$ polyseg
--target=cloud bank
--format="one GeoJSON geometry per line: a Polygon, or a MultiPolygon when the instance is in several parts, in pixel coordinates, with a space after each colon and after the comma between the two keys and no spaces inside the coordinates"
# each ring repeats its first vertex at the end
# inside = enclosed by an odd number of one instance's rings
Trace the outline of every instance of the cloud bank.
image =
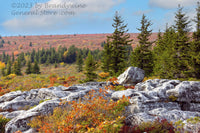
{"type": "Polygon", "coordinates": [[[180,4],[180,5],[185,7],[188,6],[192,6],[196,4],[198,0],[149,0],[149,5],[150,5],[154,7],[158,7],[166,9],[175,8],[180,4]]]}
{"type": "Polygon", "coordinates": [[[125,1],[126,0],[73,0],[51,0],[45,3],[38,3],[36,4],[28,11],[34,14],[24,15],[19,15],[15,18],[7,21],[3,23],[4,28],[14,32],[22,32],[29,33],[33,31],[41,31],[41,30],[45,31],[49,31],[61,29],[67,25],[70,26],[70,24],[73,24],[71,20],[75,18],[76,19],[82,16],[91,16],[95,14],[96,13],[104,13],[108,11],[115,6],[125,1]]]}

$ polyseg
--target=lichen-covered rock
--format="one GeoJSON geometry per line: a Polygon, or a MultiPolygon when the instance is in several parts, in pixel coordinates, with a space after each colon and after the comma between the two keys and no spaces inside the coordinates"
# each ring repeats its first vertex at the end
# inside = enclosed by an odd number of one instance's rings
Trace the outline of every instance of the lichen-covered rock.
{"type": "MultiPolygon", "coordinates": [[[[149,121],[153,121],[158,118],[165,119],[169,121],[175,122],[179,120],[183,120],[186,123],[185,130],[191,131],[193,125],[187,124],[187,119],[191,117],[200,116],[200,82],[188,81],[184,81],[164,79],[156,79],[152,80],[148,80],[144,82],[141,82],[135,85],[135,89],[129,89],[121,91],[107,90],[108,94],[102,96],[106,98],[111,98],[114,100],[118,100],[124,96],[130,97],[130,105],[126,109],[126,122],[130,125],[134,125],[149,121]]],[[[53,112],[53,109],[60,106],[60,101],[72,101],[77,100],[80,98],[83,100],[88,100],[83,97],[93,89],[97,95],[99,88],[105,89],[106,82],[90,82],[82,84],[75,85],[68,87],[61,86],[57,87],[43,88],[39,89],[33,89],[29,91],[23,92],[19,91],[13,92],[8,93],[0,97],[0,106],[1,110],[0,115],[13,119],[6,125],[6,133],[11,133],[20,130],[25,133],[31,133],[35,131],[26,124],[34,117],[40,115],[46,115],[53,112]],[[27,110],[24,110],[26,106],[28,106],[27,110]]],[[[124,74],[124,75],[119,78],[121,84],[132,84],[139,82],[139,79],[142,80],[142,71],[134,73],[131,71],[135,71],[139,68],[129,68],[124,74]],[[121,77],[123,80],[122,82],[121,77]]]]}
{"type": "Polygon", "coordinates": [[[132,94],[131,96],[132,96],[130,100],[131,105],[127,108],[128,110],[131,114],[127,119],[126,123],[133,125],[140,123],[149,121],[153,121],[158,118],[165,119],[169,120],[167,121],[175,122],[179,120],[186,122],[185,130],[192,132],[191,131],[192,125],[187,124],[187,119],[198,116],[199,118],[200,116],[200,82],[194,81],[185,81],[162,79],[156,79],[152,80],[148,80],[142,83],[138,83],[135,87],[135,89],[132,94]]]}
{"type": "Polygon", "coordinates": [[[111,98],[114,100],[118,100],[122,98],[124,96],[129,97],[133,97],[133,95],[135,91],[132,89],[126,89],[128,90],[117,91],[113,93],[112,92],[111,98]]]}
{"type": "Polygon", "coordinates": [[[118,83],[121,84],[130,84],[134,85],[138,83],[143,81],[145,74],[144,70],[141,69],[136,67],[129,67],[127,70],[118,77],[118,83]]]}
{"type": "Polygon", "coordinates": [[[20,130],[21,131],[23,132],[29,130],[30,128],[31,127],[27,125],[32,118],[39,115],[39,113],[37,112],[25,112],[27,113],[22,113],[22,114],[17,116],[17,117],[14,118],[6,124],[5,131],[5,133],[13,133],[20,130]]]}

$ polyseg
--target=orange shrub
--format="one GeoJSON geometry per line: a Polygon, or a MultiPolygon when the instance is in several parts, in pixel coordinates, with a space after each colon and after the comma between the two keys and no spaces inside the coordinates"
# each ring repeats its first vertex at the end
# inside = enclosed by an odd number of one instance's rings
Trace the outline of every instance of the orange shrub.
{"type": "Polygon", "coordinates": [[[64,86],[68,87],[69,86],[76,82],[78,80],[74,77],[76,76],[71,76],[69,77],[63,82],[64,86]]]}
{"type": "Polygon", "coordinates": [[[109,77],[109,72],[102,72],[98,74],[101,79],[105,79],[109,77]]]}
{"type": "MultiPolygon", "coordinates": [[[[67,103],[68,106],[65,108],[56,108],[54,111],[53,115],[34,118],[29,125],[33,128],[37,128],[38,131],[42,133],[48,133],[57,132],[61,133],[78,132],[86,132],[90,133],[97,132],[119,132],[122,126],[123,126],[123,122],[125,118],[123,115],[125,110],[125,105],[126,107],[129,103],[129,99],[124,96],[121,100],[119,100],[116,102],[112,100],[103,98],[103,97],[106,93],[104,89],[100,89],[99,93],[101,93],[97,96],[95,91],[91,91],[88,95],[84,97],[85,100],[81,102],[80,100],[77,102],[73,101],[67,103]]],[[[63,104],[66,104],[64,101],[63,104]]]]}

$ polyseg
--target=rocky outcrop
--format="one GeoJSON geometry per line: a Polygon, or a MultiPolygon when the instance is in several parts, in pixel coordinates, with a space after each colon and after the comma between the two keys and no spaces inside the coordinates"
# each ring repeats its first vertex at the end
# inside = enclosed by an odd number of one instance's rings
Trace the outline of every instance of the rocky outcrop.
{"type": "Polygon", "coordinates": [[[152,121],[153,121],[158,118],[167,119],[168,121],[175,122],[179,120],[181,120],[185,122],[185,128],[187,131],[191,131],[190,128],[194,128],[195,125],[189,124],[188,125],[186,120],[192,117],[200,117],[200,99],[199,101],[200,93],[200,82],[190,81],[184,81],[182,82],[178,80],[156,79],[152,80],[148,80],[142,83],[138,83],[135,87],[134,91],[129,91],[129,94],[125,94],[131,96],[132,96],[130,100],[131,105],[128,107],[128,111],[132,114],[127,117],[127,123],[131,125],[139,124],[143,122],[152,121]]]}
{"type": "MultiPolygon", "coordinates": [[[[123,97],[123,96],[130,97],[130,106],[127,107],[127,114],[126,123],[130,125],[140,124],[140,123],[148,121],[152,121],[158,118],[163,118],[169,121],[175,122],[181,119],[185,124],[185,130],[191,131],[190,129],[194,128],[194,125],[188,124],[186,120],[191,117],[200,116],[200,82],[190,81],[185,81],[162,79],[154,79],[139,83],[135,85],[135,89],[129,89],[121,91],[106,90],[108,93],[104,96],[111,98],[116,101],[123,97]]],[[[40,115],[46,115],[53,112],[53,108],[60,106],[60,102],[64,100],[69,101],[77,100],[85,96],[89,91],[94,90],[104,89],[107,83],[105,82],[88,82],[88,83],[76,85],[68,87],[61,86],[55,87],[36,89],[31,90],[23,92],[19,91],[13,92],[8,93],[0,97],[0,114],[12,120],[6,124],[6,133],[12,133],[20,130],[25,133],[32,133],[35,131],[26,124],[34,117],[40,115]]],[[[126,81],[132,81],[128,79],[132,76],[127,76],[126,81]]],[[[131,82],[122,82],[125,83],[129,83],[131,82]]],[[[134,67],[129,69],[135,69],[134,67]]],[[[135,81],[131,83],[136,83],[135,81]]]]}
{"type": "MultiPolygon", "coordinates": [[[[46,88],[37,89],[33,89],[29,91],[21,92],[22,91],[11,92],[4,95],[0,97],[0,111],[1,109],[0,115],[2,115],[7,118],[11,119],[7,124],[5,129],[6,133],[11,133],[15,132],[19,130],[25,133],[26,132],[32,133],[34,131],[27,124],[32,118],[37,116],[40,115],[46,115],[52,113],[54,108],[60,106],[60,102],[64,100],[69,101],[77,100],[82,97],[83,97],[91,90],[99,90],[97,89],[102,88],[107,84],[104,82],[101,83],[97,82],[91,82],[83,84],[66,87],[62,86],[46,88]]],[[[109,91],[108,94],[109,94],[113,91],[109,91]]]]}
{"type": "Polygon", "coordinates": [[[129,84],[134,85],[138,83],[143,81],[145,74],[144,70],[141,69],[136,67],[129,67],[127,70],[118,77],[118,83],[121,84],[129,84]]]}

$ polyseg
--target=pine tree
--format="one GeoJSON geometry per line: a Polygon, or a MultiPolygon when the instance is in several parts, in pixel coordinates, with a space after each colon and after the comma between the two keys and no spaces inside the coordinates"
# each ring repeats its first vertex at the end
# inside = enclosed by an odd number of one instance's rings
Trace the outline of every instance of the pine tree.
{"type": "Polygon", "coordinates": [[[182,8],[179,4],[178,9],[178,10],[175,15],[175,25],[174,25],[176,32],[176,41],[174,47],[175,51],[174,60],[174,64],[176,69],[174,74],[174,78],[183,78],[187,77],[188,69],[188,63],[190,59],[189,56],[188,52],[190,51],[189,43],[189,39],[188,34],[190,30],[190,21],[189,21],[187,16],[183,12],[183,6],[182,8]]]}
{"type": "Polygon", "coordinates": [[[35,59],[34,64],[32,68],[32,73],[36,74],[40,74],[40,69],[37,61],[35,59]]]}
{"type": "Polygon", "coordinates": [[[76,58],[77,70],[78,72],[82,72],[83,68],[83,59],[80,51],[79,50],[76,58]]]}
{"type": "Polygon", "coordinates": [[[21,63],[19,58],[18,57],[17,61],[14,62],[13,67],[13,73],[17,75],[22,75],[21,70],[21,63]]]}
{"type": "Polygon", "coordinates": [[[117,11],[116,13],[113,20],[114,22],[112,25],[115,30],[113,34],[109,36],[107,36],[107,41],[104,47],[102,62],[103,66],[102,67],[104,71],[111,71],[111,74],[114,75],[118,75],[124,71],[125,67],[127,67],[128,54],[128,50],[127,48],[132,40],[130,40],[130,35],[126,33],[128,32],[127,28],[126,30],[127,24],[124,24],[124,21],[123,21],[121,16],[120,16],[117,11]],[[107,62],[110,61],[110,63],[107,62]]]}
{"type": "Polygon", "coordinates": [[[166,29],[162,36],[161,37],[161,33],[158,34],[158,38],[156,42],[156,45],[153,50],[154,58],[154,75],[159,76],[161,78],[173,78],[174,74],[174,70],[175,70],[174,66],[173,55],[175,51],[174,52],[173,46],[175,43],[176,36],[175,29],[172,27],[168,28],[167,26],[166,29]]]}
{"type": "Polygon", "coordinates": [[[45,63],[45,64],[47,67],[50,63],[50,56],[48,54],[47,59],[45,63]]]}
{"type": "Polygon", "coordinates": [[[54,63],[54,68],[57,68],[58,66],[57,62],[54,63]]]}
{"type": "Polygon", "coordinates": [[[14,63],[15,59],[13,51],[12,54],[12,63],[14,63]]]}
{"type": "Polygon", "coordinates": [[[4,66],[1,70],[2,74],[2,76],[3,76],[7,75],[5,73],[5,68],[4,66]]]}
{"type": "Polygon", "coordinates": [[[7,69],[6,74],[7,75],[11,74],[12,70],[11,66],[12,67],[11,61],[8,61],[7,65],[7,69]]]}
{"type": "Polygon", "coordinates": [[[102,70],[105,72],[110,72],[111,66],[110,59],[111,61],[111,46],[108,42],[110,41],[108,39],[107,42],[108,43],[104,43],[103,48],[104,48],[102,54],[102,70]]]}
{"type": "Polygon", "coordinates": [[[196,24],[196,30],[197,31],[193,32],[193,40],[191,44],[191,48],[190,52],[191,50],[190,56],[191,54],[191,60],[190,64],[191,68],[190,66],[191,72],[192,74],[189,76],[194,76],[192,77],[200,79],[200,51],[199,53],[200,49],[200,4],[198,1],[196,11],[197,12],[196,15],[195,19],[193,20],[196,24]]]}
{"type": "Polygon", "coordinates": [[[148,76],[152,73],[153,67],[153,55],[151,50],[152,42],[149,41],[149,37],[151,36],[152,30],[147,29],[152,25],[151,21],[147,20],[145,15],[142,16],[141,24],[141,28],[139,28],[137,29],[141,32],[140,33],[138,36],[139,42],[139,46],[136,47],[138,48],[135,48],[132,54],[131,64],[134,66],[138,67],[144,70],[145,71],[145,75],[148,76]]]}
{"type": "Polygon", "coordinates": [[[86,81],[93,81],[97,78],[97,74],[94,72],[97,68],[97,64],[94,59],[92,55],[91,56],[91,52],[89,52],[88,56],[85,62],[85,69],[86,73],[85,71],[86,79],[86,81]]]}
{"type": "Polygon", "coordinates": [[[32,66],[31,65],[31,61],[28,61],[27,68],[25,73],[27,74],[31,74],[32,66]]]}

